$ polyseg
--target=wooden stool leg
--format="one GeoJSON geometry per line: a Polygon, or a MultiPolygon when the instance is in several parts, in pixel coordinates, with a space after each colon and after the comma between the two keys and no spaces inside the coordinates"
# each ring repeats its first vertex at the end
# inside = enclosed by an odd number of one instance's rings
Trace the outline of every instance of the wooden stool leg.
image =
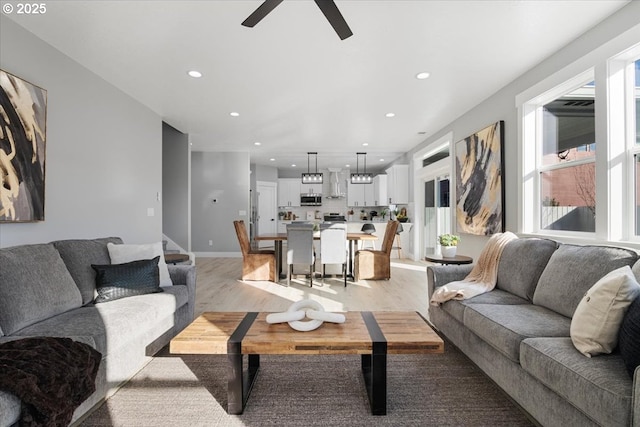
{"type": "Polygon", "coordinates": [[[399,259],[402,258],[402,253],[401,240],[400,235],[396,235],[395,240],[396,245],[395,249],[396,248],[398,252],[398,257],[399,259]]]}

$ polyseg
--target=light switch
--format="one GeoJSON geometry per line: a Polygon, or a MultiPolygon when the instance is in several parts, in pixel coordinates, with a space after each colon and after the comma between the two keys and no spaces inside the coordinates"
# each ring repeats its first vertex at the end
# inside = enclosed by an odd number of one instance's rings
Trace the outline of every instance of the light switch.
{"type": "Polygon", "coordinates": [[[242,216],[246,216],[247,214],[248,213],[244,210],[239,210],[239,214],[237,215],[242,216]]]}
{"type": "Polygon", "coordinates": [[[155,216],[155,212],[154,208],[148,208],[147,211],[147,215],[148,217],[152,217],[155,216]]]}

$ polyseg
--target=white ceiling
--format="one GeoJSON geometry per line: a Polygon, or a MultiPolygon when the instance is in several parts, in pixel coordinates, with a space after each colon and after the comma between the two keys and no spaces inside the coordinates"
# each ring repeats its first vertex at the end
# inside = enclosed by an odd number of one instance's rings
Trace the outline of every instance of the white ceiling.
{"type": "Polygon", "coordinates": [[[318,151],[318,168],[355,165],[357,151],[366,151],[368,170],[387,164],[574,39],[629,2],[614,0],[525,1],[335,0],[354,35],[341,42],[315,3],[309,0],[286,0],[252,29],[239,24],[261,4],[261,0],[175,1],[48,1],[46,14],[40,16],[8,15],[24,27],[156,112],[168,123],[191,136],[194,151],[251,151],[252,162],[290,169],[291,162],[306,172],[308,151],[318,151]],[[191,69],[202,71],[203,77],[195,80],[186,74],[191,69]],[[432,77],[421,81],[414,77],[420,71],[429,71],[432,77]],[[391,119],[384,116],[389,111],[397,115],[391,119]],[[240,117],[230,117],[232,110],[240,113],[240,117]]]}

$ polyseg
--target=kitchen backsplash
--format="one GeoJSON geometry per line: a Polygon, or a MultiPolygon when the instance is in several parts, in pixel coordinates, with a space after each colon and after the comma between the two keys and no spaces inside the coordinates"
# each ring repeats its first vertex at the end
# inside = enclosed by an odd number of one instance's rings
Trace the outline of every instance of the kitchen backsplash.
{"type": "MultiPolygon", "coordinates": [[[[348,211],[351,209],[347,206],[347,202],[346,198],[338,199],[334,199],[323,197],[322,206],[293,207],[279,208],[279,212],[291,213],[291,216],[295,215],[298,220],[306,220],[308,212],[315,219],[323,219],[325,214],[336,213],[340,215],[344,215],[347,220],[348,218],[348,211]]],[[[373,206],[369,207],[353,207],[353,220],[360,220],[361,210],[363,210],[369,220],[370,211],[375,211],[379,214],[377,220],[383,221],[381,215],[383,209],[388,208],[388,206],[373,206]]],[[[386,220],[390,219],[389,218],[388,214],[385,219],[386,220]]],[[[290,219],[294,219],[292,217],[286,216],[290,219]]]]}

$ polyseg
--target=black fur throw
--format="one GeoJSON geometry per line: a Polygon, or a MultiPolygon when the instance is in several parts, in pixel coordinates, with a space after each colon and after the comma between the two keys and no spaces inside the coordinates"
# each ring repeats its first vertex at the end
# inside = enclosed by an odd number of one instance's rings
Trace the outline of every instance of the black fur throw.
{"type": "Polygon", "coordinates": [[[69,426],[75,409],[95,391],[95,380],[101,360],[101,354],[88,345],[68,338],[44,337],[34,337],[21,339],[0,344],[0,388],[18,396],[22,402],[20,426],[69,426]]]}

